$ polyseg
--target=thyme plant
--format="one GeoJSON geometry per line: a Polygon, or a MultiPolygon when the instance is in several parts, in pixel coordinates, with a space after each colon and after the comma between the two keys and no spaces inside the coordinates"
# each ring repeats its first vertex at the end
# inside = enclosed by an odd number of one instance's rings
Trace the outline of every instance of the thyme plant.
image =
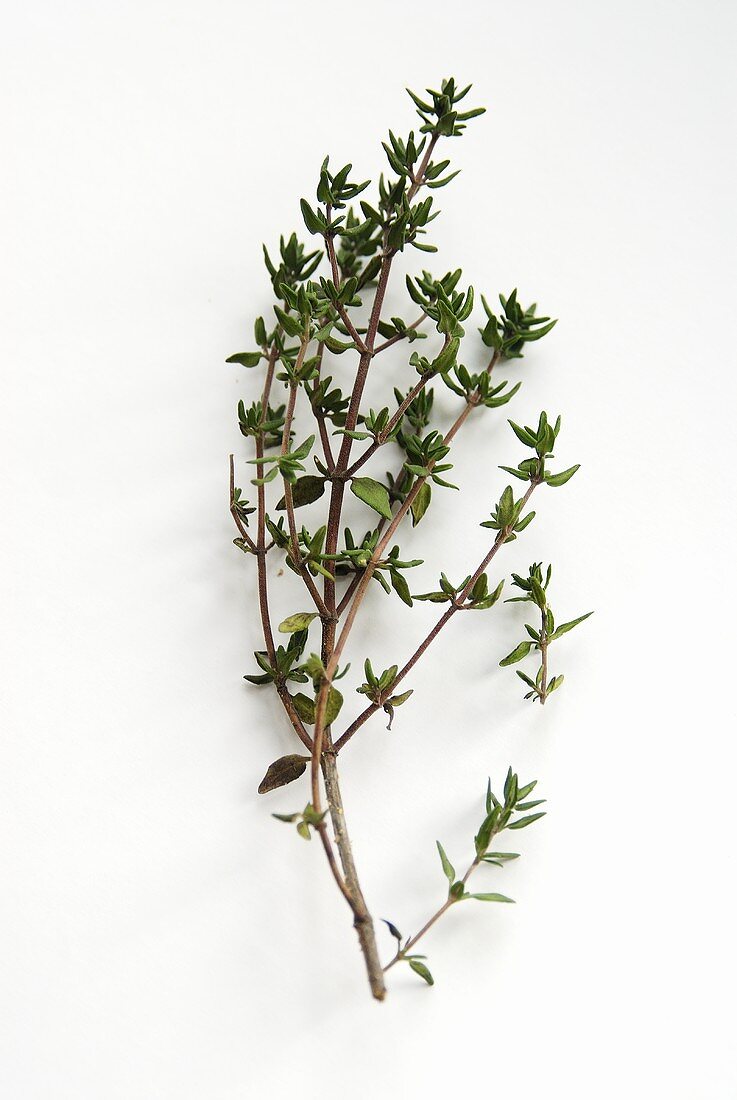
{"type": "MultiPolygon", "coordinates": [[[[385,997],[385,972],[404,962],[430,985],[434,980],[416,944],[448,909],[466,900],[509,903],[503,893],[468,890],[469,878],[483,865],[501,868],[518,854],[495,849],[499,834],[523,829],[542,817],[533,782],[521,783],[510,768],[500,798],[489,788],[469,867],[459,877],[439,841],[438,849],[448,888],[446,899],[418,932],[406,938],[388,921],[396,953],[382,965],[372,919],[356,871],[339,784],[338,759],[352,739],[379,710],[391,721],[413,694],[406,678],[436,637],[460,612],[489,610],[501,599],[504,581],[487,572],[499,552],[522,533],[536,515],[527,505],[540,487],[562,487],[579,467],[549,469],[561,424],[541,413],[536,426],[509,425],[527,454],[517,465],[500,467],[522,486],[506,485],[481,526],[493,531],[487,554],[458,584],[441,573],[436,591],[414,594],[410,576],[420,560],[405,558],[397,541],[402,523],[424,524],[438,494],[457,487],[447,480],[454,440],[471,414],[494,416],[521,388],[497,377],[499,364],[522,357],[527,344],[542,339],[557,322],[520,303],[516,291],[499,296],[500,308],[493,310],[482,295],[483,322],[468,351],[485,351],[484,368],[474,371],[461,362],[462,341],[476,302],[473,287],[462,289],[460,268],[438,277],[425,270],[406,278],[407,316],[384,316],[384,304],[396,256],[408,249],[436,252],[426,235],[435,216],[434,193],[457,176],[443,150],[485,109],[466,107],[467,88],[450,79],[421,98],[410,91],[421,125],[402,139],[390,131],[383,148],[390,166],[371,202],[363,197],[371,181],[354,182],[350,163],[333,172],[327,157],[320,168],[315,201],[301,200],[302,218],[316,246],[308,249],[294,234],[280,240],[278,257],[263,251],[275,298],[272,318],[257,317],[254,328],[255,349],[235,354],[227,362],[265,370],[260,397],[249,406],[238,402],[239,429],[253,444],[255,504],[236,486],[233,455],[230,460],[230,510],[239,534],[234,544],[255,560],[264,648],[254,653],[259,670],[245,679],[274,688],[303,751],[283,756],[269,766],[258,790],[264,794],[308,775],[304,810],[272,816],[294,825],[303,839],[317,834],[336,884],[351,910],[374,998],[385,997]],[[348,666],[343,657],[359,612],[371,604],[372,581],[410,608],[416,599],[445,605],[436,623],[403,663],[379,671],[367,657],[362,663],[364,680],[354,688],[367,702],[359,716],[339,731],[348,666]],[[293,613],[274,627],[270,612],[268,556],[281,555],[299,583],[293,613]],[[398,364],[382,408],[365,408],[364,389],[377,361],[392,351],[398,364]],[[432,383],[446,386],[458,399],[458,413],[449,425],[435,421],[432,383]],[[344,527],[342,516],[347,491],[364,504],[366,533],[344,527]],[[382,480],[366,473],[367,462],[383,448],[397,456],[395,469],[382,480]],[[296,431],[298,414],[310,421],[310,427],[296,431]],[[308,524],[297,513],[313,504],[308,524]]],[[[538,611],[538,621],[501,664],[507,666],[536,654],[541,662],[535,678],[518,671],[527,688],[525,698],[544,704],[564,679],[548,673],[548,647],[587,616],[556,626],[546,597],[551,571],[534,562],[526,578],[513,574],[513,584],[538,611]]]]}

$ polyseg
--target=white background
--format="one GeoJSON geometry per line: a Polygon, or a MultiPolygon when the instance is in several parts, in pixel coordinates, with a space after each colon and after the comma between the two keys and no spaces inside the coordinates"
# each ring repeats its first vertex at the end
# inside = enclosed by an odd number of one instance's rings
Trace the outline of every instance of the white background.
{"type": "MultiPolygon", "coordinates": [[[[735,554],[734,5],[724,2],[322,4],[68,1],[7,6],[1,47],[2,121],[3,602],[0,952],[4,955],[1,1093],[10,1100],[164,1100],[465,1094],[725,1100],[737,1096],[735,1040],[734,682],[735,554]],[[550,596],[561,619],[595,608],[596,616],[558,645],[554,663],[567,684],[544,711],[522,703],[519,681],[497,662],[517,641],[524,616],[514,604],[452,624],[410,681],[416,692],[388,735],[377,718],[343,756],[344,796],[366,894],[374,913],[414,931],[444,895],[435,837],[462,866],[480,817],[487,774],[500,786],[509,761],[549,799],[547,818],[516,837],[524,857],[481,885],[513,894],[517,906],[460,906],[425,941],[436,987],[394,970],[386,1003],[370,1001],[349,916],[319,851],[269,816],[304,804],[305,788],[255,795],[266,764],[295,744],[273,699],[243,682],[258,644],[251,563],[233,548],[226,489],[228,451],[248,457],[234,419],[237,397],[255,397],[256,377],[222,361],[252,345],[251,319],[271,306],[260,246],[299,226],[298,197],[312,194],[323,155],[376,176],[387,127],[406,133],[414,118],[404,85],[420,88],[450,74],[475,84],[471,99],[490,108],[449,151],[464,173],[438,197],[437,259],[411,254],[407,269],[456,267],[490,298],[515,286],[562,320],[508,376],[525,380],[510,415],[564,414],[559,461],[584,465],[567,488],[540,495],[536,524],[498,559],[499,577],[541,558],[556,565],[550,596]]],[[[476,567],[487,535],[478,527],[505,484],[495,465],[522,457],[500,410],[470,424],[454,453],[463,495],[438,492],[434,511],[401,546],[426,558],[414,591],[476,567]]],[[[350,656],[403,661],[435,617],[426,604],[411,613],[376,590],[350,656]]],[[[276,616],[304,606],[291,575],[274,578],[276,616]]],[[[380,368],[400,386],[412,376],[401,353],[380,368]]]]}

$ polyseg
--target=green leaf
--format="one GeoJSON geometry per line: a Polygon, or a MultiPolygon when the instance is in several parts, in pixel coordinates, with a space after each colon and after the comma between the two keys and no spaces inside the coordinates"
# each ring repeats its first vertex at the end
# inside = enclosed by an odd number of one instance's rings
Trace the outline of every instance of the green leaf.
{"type": "Polygon", "coordinates": [[[513,492],[511,486],[507,486],[503,492],[498,505],[498,520],[501,527],[507,526],[512,520],[514,513],[514,501],[513,492]]]}
{"type": "MultiPolygon", "coordinates": [[[[299,778],[305,772],[309,757],[294,754],[290,754],[280,758],[270,765],[258,788],[258,793],[263,794],[288,784],[299,778]]],[[[284,820],[283,816],[280,820],[284,820]]]]}
{"type": "Polygon", "coordinates": [[[557,474],[546,475],[545,482],[552,487],[558,487],[564,485],[577,471],[580,467],[580,464],[577,464],[557,474]]]}
{"type": "Polygon", "coordinates": [[[537,812],[539,813],[532,814],[517,820],[511,823],[507,826],[510,829],[520,829],[528,826],[538,820],[545,815],[545,812],[537,812]]]}
{"type": "Polygon", "coordinates": [[[441,843],[436,841],[437,848],[439,853],[444,874],[452,886],[455,880],[455,871],[446,854],[441,843]]]}
{"type": "Polygon", "coordinates": [[[350,487],[353,494],[386,519],[392,519],[392,514],[388,492],[385,486],[368,477],[352,478],[350,487]]]}
{"type": "Polygon", "coordinates": [[[287,457],[291,459],[299,459],[299,460],[307,458],[315,441],[315,435],[313,434],[306,439],[294,450],[289,452],[287,457]]]}
{"type": "Polygon", "coordinates": [[[391,698],[387,700],[387,704],[395,708],[400,706],[409,699],[409,698],[413,693],[414,689],[410,689],[400,694],[392,696],[391,698]]]}
{"type": "Polygon", "coordinates": [[[431,501],[431,487],[429,483],[425,482],[419,490],[411,505],[412,523],[413,527],[417,526],[427,510],[431,501]]]}
{"type": "Polygon", "coordinates": [[[325,715],[325,725],[330,725],[338,716],[343,704],[343,696],[336,688],[330,687],[325,715]]]}
{"type": "Polygon", "coordinates": [[[499,662],[500,666],[508,666],[517,662],[523,659],[528,655],[533,644],[531,641],[523,641],[506,657],[499,662]]]}
{"type": "Polygon", "coordinates": [[[536,437],[531,431],[526,428],[521,426],[510,420],[508,422],[512,428],[515,434],[521,442],[527,446],[535,447],[536,437]]]}
{"type": "Polygon", "coordinates": [[[392,587],[399,596],[402,601],[412,608],[412,598],[408,583],[400,572],[393,570],[390,575],[391,583],[392,587]]]}
{"type": "Polygon", "coordinates": [[[292,614],[279,624],[278,629],[279,633],[285,633],[290,634],[307,629],[312,621],[318,617],[317,613],[303,612],[292,614]]]}
{"type": "Polygon", "coordinates": [[[549,636],[548,641],[552,642],[569,631],[592,615],[594,612],[589,612],[569,622],[562,624],[549,636]]]}
{"type": "MultiPolygon", "coordinates": [[[[325,493],[325,479],[315,475],[306,475],[296,480],[292,486],[292,501],[295,508],[314,502],[325,493]]],[[[283,496],[276,506],[276,510],[285,510],[287,505],[283,496]]]]}
{"type": "Polygon", "coordinates": [[[321,220],[312,209],[305,199],[301,199],[300,204],[301,210],[306,227],[310,234],[321,234],[323,231],[323,226],[321,220]]]}
{"type": "Polygon", "coordinates": [[[247,368],[251,368],[258,365],[262,357],[260,352],[246,352],[235,354],[226,359],[225,363],[235,363],[243,366],[247,368]]]}
{"type": "MultiPolygon", "coordinates": [[[[298,715],[303,722],[314,726],[316,718],[316,700],[310,698],[302,693],[298,693],[292,696],[292,701],[298,715]]],[[[325,712],[324,725],[329,725],[336,719],[343,705],[343,696],[337,689],[330,687],[325,712]]]]}
{"type": "Polygon", "coordinates": [[[291,697],[293,705],[300,719],[307,724],[313,725],[315,721],[315,701],[302,693],[297,693],[291,697]]]}
{"type": "Polygon", "coordinates": [[[416,959],[411,959],[409,962],[410,968],[421,977],[430,986],[434,985],[434,979],[428,968],[420,961],[416,959]]]}
{"type": "Polygon", "coordinates": [[[473,899],[490,902],[514,903],[514,900],[500,893],[473,893],[466,896],[473,899]]]}

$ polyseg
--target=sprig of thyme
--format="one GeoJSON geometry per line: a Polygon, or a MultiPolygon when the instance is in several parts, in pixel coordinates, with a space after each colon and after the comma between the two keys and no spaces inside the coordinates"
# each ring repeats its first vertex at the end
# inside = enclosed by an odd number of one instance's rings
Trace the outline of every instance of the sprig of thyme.
{"type": "MultiPolygon", "coordinates": [[[[373,922],[359,883],[346,823],[337,768],[338,755],[375,712],[384,711],[390,729],[398,707],[409,713],[414,689],[403,682],[432,642],[459,612],[492,610],[501,597],[505,579],[488,572],[503,546],[514,541],[536,517],[527,505],[539,486],[562,486],[579,469],[549,470],[561,424],[542,413],[535,428],[510,423],[514,434],[533,454],[503,471],[526,483],[524,491],[501,485],[489,501],[491,515],[480,524],[496,533],[476,570],[455,584],[441,571],[437,590],[415,594],[411,571],[423,562],[402,553],[400,528],[407,518],[415,527],[438,509],[445,490],[458,490],[452,478],[456,438],[470,415],[493,415],[512,400],[522,384],[498,378],[499,365],[522,358],[526,347],[551,331],[556,321],[519,302],[517,291],[499,295],[500,311],[494,312],[481,294],[484,320],[473,340],[465,334],[478,300],[473,287],[464,285],[460,267],[438,275],[424,269],[406,278],[407,308],[385,317],[384,304],[395,258],[404,251],[436,252],[429,236],[436,192],[457,176],[443,148],[485,110],[465,104],[470,89],[450,79],[420,95],[410,92],[420,120],[419,130],[400,136],[391,131],[382,146],[390,168],[371,195],[369,181],[354,179],[351,164],[335,169],[326,157],[320,165],[315,197],[299,201],[304,226],[317,245],[310,250],[295,234],[280,237],[278,253],[263,252],[274,297],[273,316],[255,319],[253,348],[233,354],[228,361],[248,370],[265,368],[262,390],[251,406],[238,402],[240,434],[253,443],[254,504],[235,483],[235,462],[231,455],[229,505],[238,534],[233,543],[256,563],[263,647],[255,653],[257,669],[245,677],[251,684],[274,687],[305,753],[289,753],[270,764],[258,789],[264,794],[308,776],[309,792],[304,810],[273,816],[293,824],[304,839],[318,835],[334,879],[352,912],[374,997],[385,997],[385,971],[402,960],[431,983],[423,958],[409,952],[441,915],[462,899],[502,900],[502,895],[467,892],[466,881],[482,862],[501,864],[513,854],[489,852],[492,839],[505,829],[520,828],[541,816],[513,817],[532,805],[526,799],[534,784],[521,787],[510,768],[501,802],[489,791],[484,822],[476,838],[476,856],[459,880],[440,845],[441,862],[449,880],[449,897],[418,933],[406,941],[390,926],[398,944],[395,959],[381,967],[373,922]],[[363,656],[364,680],[354,688],[368,705],[338,733],[347,688],[335,686],[351,669],[343,660],[357,617],[377,587],[410,609],[417,600],[445,605],[435,625],[401,666],[398,661],[379,671],[363,656]],[[305,591],[275,631],[271,616],[267,558],[278,553],[305,591]],[[363,393],[376,358],[390,352],[405,364],[405,378],[394,377],[382,405],[366,409],[363,393]],[[454,418],[444,425],[434,406],[434,386],[443,384],[460,402],[454,418]],[[367,528],[363,534],[343,525],[346,491],[365,507],[367,528]],[[386,448],[398,455],[398,465],[381,480],[367,464],[386,448]],[[473,344],[487,357],[479,368],[467,366],[460,358],[473,344]]],[[[514,582],[541,611],[541,625],[501,663],[512,663],[537,650],[542,666],[530,692],[543,703],[563,678],[547,676],[547,647],[586,616],[556,628],[538,565],[525,580],[514,574],[514,582]]]]}
{"type": "Polygon", "coordinates": [[[386,972],[398,962],[405,962],[431,986],[435,981],[423,960],[427,957],[409,953],[445,913],[459,902],[470,900],[499,903],[513,903],[513,899],[499,892],[470,892],[466,887],[471,876],[483,863],[501,868],[508,862],[519,858],[519,853],[491,850],[492,842],[505,830],[519,830],[525,828],[546,815],[544,811],[528,813],[546,800],[528,798],[537,784],[536,780],[520,786],[517,776],[510,767],[505,780],[503,802],[492,793],[490,779],[487,788],[484,817],[474,839],[475,855],[463,874],[459,878],[440,841],[436,842],[443,872],[448,882],[447,897],[416,934],[403,941],[402,935],[393,923],[385,921],[391,934],[397,941],[396,954],[384,968],[386,972]]]}

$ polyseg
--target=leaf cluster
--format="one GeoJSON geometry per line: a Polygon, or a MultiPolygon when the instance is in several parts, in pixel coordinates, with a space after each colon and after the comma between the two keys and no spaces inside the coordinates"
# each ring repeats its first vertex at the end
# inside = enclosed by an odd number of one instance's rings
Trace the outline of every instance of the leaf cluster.
{"type": "Polygon", "coordinates": [[[496,315],[482,295],[482,302],[487,318],[485,326],[479,330],[484,344],[494,349],[506,359],[522,358],[524,345],[529,342],[537,341],[551,331],[557,321],[548,317],[536,317],[536,303],[525,309],[517,302],[517,292],[516,287],[508,297],[498,294],[502,309],[502,315],[496,315]]]}
{"type": "Polygon", "coordinates": [[[524,460],[516,467],[500,466],[504,471],[521,480],[536,483],[543,482],[552,487],[559,487],[567,483],[580,467],[580,463],[557,473],[547,472],[545,467],[546,459],[554,457],[553,449],[561,427],[561,419],[559,415],[553,425],[549,421],[545,411],[540,413],[537,427],[521,426],[510,420],[509,423],[518,439],[535,452],[535,457],[524,460]]]}
{"type": "Polygon", "coordinates": [[[396,664],[376,675],[368,658],[364,662],[365,682],[356,688],[357,692],[366,695],[371,702],[381,707],[389,717],[388,730],[392,727],[395,708],[406,702],[413,693],[413,688],[398,694],[391,694],[397,677],[398,668],[396,664]]]}
{"type": "Polygon", "coordinates": [[[438,590],[418,595],[414,595],[413,599],[435,603],[451,603],[460,610],[484,610],[494,606],[501,596],[504,585],[504,579],[494,589],[490,589],[487,573],[483,572],[475,580],[470,590],[467,594],[463,596],[471,580],[471,576],[466,577],[459,585],[455,586],[449,581],[444,572],[440,574],[438,590]]]}
{"type": "MultiPolygon", "coordinates": [[[[546,812],[535,809],[546,800],[528,798],[538,784],[536,780],[522,785],[510,766],[505,780],[503,797],[499,800],[492,791],[490,780],[487,786],[484,818],[474,838],[474,857],[465,874],[459,877],[441,842],[436,843],[443,873],[447,881],[447,897],[434,919],[436,919],[458,902],[473,900],[495,903],[513,903],[513,899],[499,892],[474,892],[467,888],[468,880],[476,868],[483,864],[502,868],[509,862],[519,858],[519,853],[494,850],[492,844],[496,837],[506,830],[518,830],[528,827],[544,816],[546,812]]],[[[427,958],[408,953],[419,937],[409,937],[405,940],[395,925],[385,920],[391,934],[397,940],[397,950],[393,962],[406,962],[429,984],[433,984],[432,975],[423,962],[421,970],[411,964],[413,960],[427,958]]]]}
{"type": "Polygon", "coordinates": [[[572,620],[556,626],[554,615],[548,603],[547,592],[553,569],[549,564],[543,578],[542,562],[530,565],[527,578],[513,573],[513,585],[524,592],[524,596],[512,597],[505,602],[528,602],[534,604],[540,612],[541,625],[538,629],[530,624],[524,624],[529,638],[523,640],[504,658],[499,662],[504,668],[525,659],[533,651],[540,655],[540,665],[534,680],[517,669],[517,676],[531,689],[523,696],[527,700],[536,700],[543,704],[548,696],[562,685],[564,678],[562,674],[547,678],[547,651],[549,646],[589,617],[593,612],[586,613],[572,620]]]}

